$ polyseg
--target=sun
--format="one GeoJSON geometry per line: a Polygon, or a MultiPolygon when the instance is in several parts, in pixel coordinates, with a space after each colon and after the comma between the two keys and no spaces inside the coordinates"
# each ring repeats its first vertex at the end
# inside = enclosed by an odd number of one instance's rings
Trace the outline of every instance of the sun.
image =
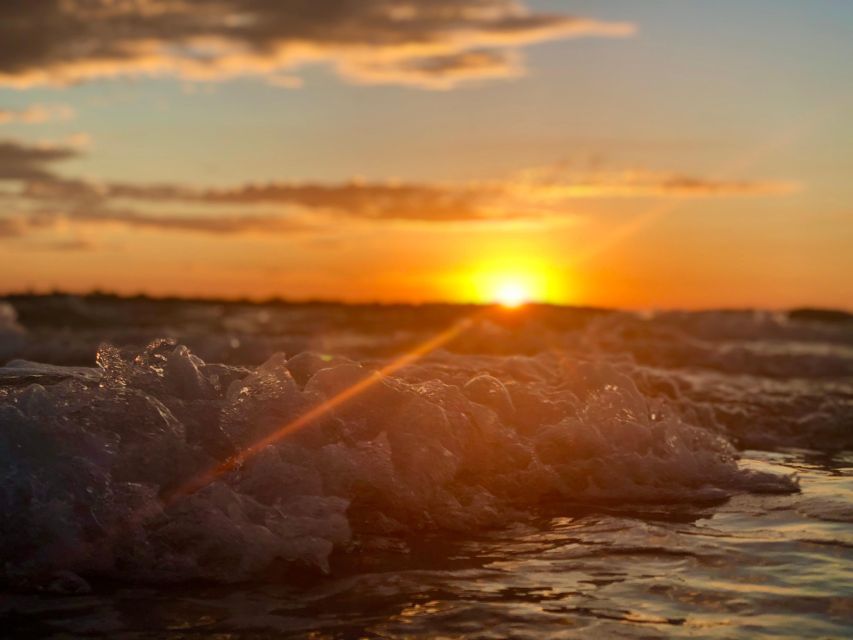
{"type": "Polygon", "coordinates": [[[460,274],[459,278],[453,284],[457,291],[459,299],[485,305],[498,305],[507,310],[513,310],[530,305],[563,303],[566,299],[568,277],[566,271],[538,256],[512,254],[502,256],[482,259],[460,274]]]}
{"type": "Polygon", "coordinates": [[[522,282],[518,281],[509,280],[498,284],[494,294],[494,298],[495,302],[508,309],[517,309],[531,300],[531,291],[522,282]]]}

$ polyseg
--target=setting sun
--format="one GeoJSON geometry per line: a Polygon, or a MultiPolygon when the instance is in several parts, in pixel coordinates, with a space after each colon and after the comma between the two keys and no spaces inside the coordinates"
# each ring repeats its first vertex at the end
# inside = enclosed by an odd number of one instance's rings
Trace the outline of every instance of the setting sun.
{"type": "Polygon", "coordinates": [[[574,293],[574,278],[565,267],[529,252],[511,252],[502,247],[489,247],[494,253],[504,253],[500,257],[485,259],[469,267],[453,285],[464,299],[483,304],[498,304],[510,310],[531,303],[546,303],[551,304],[567,301],[574,293]]]}
{"type": "Polygon", "coordinates": [[[530,301],[530,291],[520,282],[511,280],[501,284],[495,293],[495,301],[503,307],[511,309],[517,308],[530,301]]]}

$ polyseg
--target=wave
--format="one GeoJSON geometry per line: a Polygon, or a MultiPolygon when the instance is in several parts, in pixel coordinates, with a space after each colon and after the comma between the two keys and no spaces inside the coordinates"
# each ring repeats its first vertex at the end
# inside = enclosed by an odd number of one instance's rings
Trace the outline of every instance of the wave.
{"type": "Polygon", "coordinates": [[[365,533],[408,534],[425,529],[462,531],[502,524],[537,506],[555,502],[700,502],[720,500],[736,492],[789,492],[797,489],[794,479],[739,468],[735,449],[718,426],[693,419],[676,401],[650,391],[650,379],[616,361],[553,351],[531,356],[482,356],[443,352],[381,378],[374,364],[316,353],[275,354],[258,367],[208,363],[172,340],[158,340],[139,351],[104,345],[97,352],[97,367],[64,367],[17,360],[0,369],[0,544],[5,582],[25,586],[75,574],[159,582],[198,579],[235,581],[295,563],[326,570],[331,552],[347,547],[365,533]],[[270,435],[342,392],[362,384],[366,390],[279,440],[270,435]],[[210,473],[222,462],[266,439],[268,444],[238,464],[210,473]],[[163,497],[198,478],[197,490],[172,501],[163,497]]]}

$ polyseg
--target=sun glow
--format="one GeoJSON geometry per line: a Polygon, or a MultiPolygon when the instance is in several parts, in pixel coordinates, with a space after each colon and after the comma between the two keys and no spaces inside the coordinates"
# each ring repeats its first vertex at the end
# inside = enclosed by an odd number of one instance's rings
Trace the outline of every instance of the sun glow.
{"type": "Polygon", "coordinates": [[[507,309],[516,309],[530,303],[564,303],[567,298],[567,286],[565,274],[561,270],[540,262],[528,256],[524,256],[508,261],[482,263],[473,269],[464,277],[465,283],[460,283],[460,290],[467,290],[466,299],[484,304],[497,304],[507,309]]]}
{"type": "Polygon", "coordinates": [[[498,286],[494,296],[496,302],[505,308],[514,309],[520,307],[531,300],[530,293],[522,282],[514,280],[509,280],[498,286]]]}

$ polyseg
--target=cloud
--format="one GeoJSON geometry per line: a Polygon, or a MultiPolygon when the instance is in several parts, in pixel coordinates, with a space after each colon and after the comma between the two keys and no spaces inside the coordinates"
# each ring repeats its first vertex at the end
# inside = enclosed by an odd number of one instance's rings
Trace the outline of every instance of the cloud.
{"type": "Polygon", "coordinates": [[[481,189],[452,185],[421,183],[370,183],[358,182],[328,183],[297,183],[277,182],[218,189],[194,189],[177,185],[141,185],[125,183],[94,183],[78,180],[65,180],[52,177],[44,180],[30,180],[24,183],[20,196],[34,200],[60,202],[76,202],[90,206],[115,200],[158,202],[177,202],[201,205],[238,205],[243,207],[262,205],[284,205],[332,215],[376,220],[381,219],[449,221],[477,219],[489,217],[489,212],[479,206],[484,193],[481,189]]]}
{"type": "Polygon", "coordinates": [[[75,251],[89,251],[99,248],[97,244],[90,239],[76,235],[62,238],[30,239],[31,236],[37,236],[38,232],[55,230],[61,226],[59,217],[37,213],[28,213],[24,212],[0,217],[0,240],[16,240],[23,239],[27,242],[24,246],[28,249],[68,252],[75,251]]]}
{"type": "Polygon", "coordinates": [[[24,124],[39,124],[54,121],[61,121],[68,120],[74,117],[75,113],[73,109],[65,105],[46,105],[36,104],[20,109],[6,109],[0,108],[0,125],[17,123],[24,124]]]}
{"type": "Polygon", "coordinates": [[[45,208],[21,212],[0,218],[0,238],[20,238],[37,232],[65,227],[69,223],[76,225],[99,226],[112,225],[166,232],[186,232],[217,235],[231,235],[256,232],[267,234],[289,234],[306,232],[315,228],[312,224],[295,218],[276,215],[238,215],[158,214],[125,208],[75,206],[70,208],[45,208]]]}
{"type": "Polygon", "coordinates": [[[505,179],[467,183],[354,181],[335,183],[270,182],[263,184],[245,184],[227,188],[195,188],[177,184],[98,182],[62,177],[53,170],[56,163],[79,156],[81,149],[68,143],[30,145],[14,141],[0,142],[0,180],[13,188],[0,190],[0,198],[20,213],[0,218],[0,238],[19,238],[67,223],[75,225],[114,225],[167,232],[198,233],[223,236],[246,233],[301,234],[329,230],[342,222],[379,221],[434,223],[476,223],[519,220],[544,221],[573,214],[573,201],[586,198],[652,198],[778,196],[796,192],[798,185],[786,182],[712,179],[674,173],[637,170],[571,170],[559,165],[528,169],[505,179]]]}
{"type": "Polygon", "coordinates": [[[391,183],[354,181],[338,183],[296,183],[280,182],[241,185],[231,188],[201,189],[169,184],[94,183],[51,177],[24,181],[18,195],[21,199],[64,207],[69,219],[88,222],[113,222],[138,227],[223,234],[268,230],[273,233],[306,230],[304,220],[312,219],[316,227],[346,220],[445,223],[532,220],[543,220],[570,215],[574,210],[573,201],[594,198],[699,198],[779,196],[795,192],[799,185],[787,182],[709,179],[665,172],[637,171],[600,171],[556,176],[543,169],[525,171],[509,179],[462,184],[452,183],[391,183]],[[118,208],[123,202],[145,207],[188,206],[206,211],[164,217],[145,213],[133,208],[118,208]],[[226,215],[219,213],[223,206],[248,210],[260,208],[293,209],[301,222],[296,224],[294,214],[226,215]]]}
{"type": "Polygon", "coordinates": [[[350,77],[362,84],[395,84],[419,86],[437,89],[449,89],[464,81],[511,78],[523,75],[524,70],[516,51],[512,50],[474,50],[432,56],[428,56],[393,62],[363,63],[349,69],[345,63],[342,67],[350,77]]]}
{"type": "Polygon", "coordinates": [[[283,204],[372,219],[424,219],[443,220],[489,218],[484,208],[501,200],[536,203],[588,198],[713,197],[734,197],[786,195],[801,188],[795,182],[703,178],[674,172],[659,172],[635,169],[627,170],[566,171],[558,168],[546,167],[525,170],[506,179],[468,183],[390,182],[353,181],[336,183],[278,182],[239,185],[234,187],[201,189],[171,184],[100,183],[77,180],[28,180],[22,193],[32,198],[95,201],[110,199],[252,205],[265,204],[283,204]]]}
{"type": "Polygon", "coordinates": [[[709,197],[734,197],[786,195],[799,190],[800,185],[792,182],[726,179],[697,177],[673,172],[661,172],[636,169],[618,170],[568,171],[558,165],[550,167],[541,167],[525,170],[508,182],[507,192],[520,198],[538,202],[559,202],[573,199],[588,198],[709,197]]]}
{"type": "Polygon", "coordinates": [[[131,209],[102,209],[78,208],[66,213],[67,218],[72,221],[90,224],[117,224],[130,227],[164,231],[193,232],[220,235],[229,235],[253,232],[260,232],[272,234],[303,232],[312,228],[309,224],[290,218],[274,215],[205,215],[153,214],[131,209]]]}
{"type": "Polygon", "coordinates": [[[48,143],[30,145],[15,141],[0,141],[0,180],[52,180],[56,176],[51,169],[52,165],[61,161],[73,158],[79,155],[79,149],[72,145],[48,143]]]}
{"type": "Polygon", "coordinates": [[[14,239],[26,237],[42,230],[50,229],[56,226],[56,220],[45,216],[24,211],[22,212],[12,213],[4,212],[4,215],[0,216],[0,240],[5,239],[14,239]]]}
{"type": "Polygon", "coordinates": [[[8,218],[2,217],[0,220],[0,239],[13,238],[18,238],[25,234],[28,229],[28,226],[23,219],[15,218],[8,218]]]}
{"type": "Polygon", "coordinates": [[[88,239],[72,237],[67,239],[45,242],[31,245],[32,248],[53,252],[86,252],[95,250],[99,247],[96,243],[88,239]]]}
{"type": "MultiPolygon", "coordinates": [[[[441,221],[488,219],[489,213],[481,207],[485,193],[480,189],[462,185],[418,183],[392,183],[351,181],[340,183],[297,183],[277,182],[260,185],[245,185],[227,189],[212,189],[195,191],[177,190],[170,191],[163,187],[156,188],[154,194],[167,199],[174,197],[186,200],[211,204],[282,204],[341,216],[377,220],[418,220],[441,221]]],[[[140,192],[126,188],[111,192],[119,197],[140,196],[140,192]]]]}
{"type": "Polygon", "coordinates": [[[217,79],[250,74],[272,75],[316,62],[329,63],[342,77],[359,82],[408,84],[425,87],[447,87],[464,80],[513,76],[521,72],[518,50],[531,44],[579,36],[620,37],[634,33],[634,25],[533,11],[517,0],[218,0],[204,3],[185,0],[40,0],[36,2],[0,2],[0,84],[16,86],[71,83],[94,78],[133,75],[175,75],[192,79],[217,79]]]}

